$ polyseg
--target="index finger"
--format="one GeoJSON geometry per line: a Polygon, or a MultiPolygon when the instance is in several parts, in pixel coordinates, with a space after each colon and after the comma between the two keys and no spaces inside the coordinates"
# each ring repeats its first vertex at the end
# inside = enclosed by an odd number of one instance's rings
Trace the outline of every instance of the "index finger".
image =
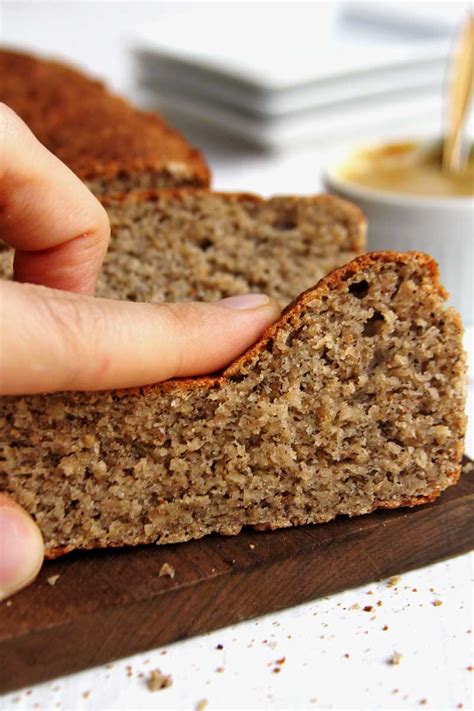
{"type": "Polygon", "coordinates": [[[110,232],[108,217],[103,207],[76,175],[42,145],[18,116],[4,104],[0,104],[0,238],[16,249],[14,261],[14,278],[19,281],[34,283],[59,289],[90,294],[94,292],[96,279],[107,249],[110,232]]]}

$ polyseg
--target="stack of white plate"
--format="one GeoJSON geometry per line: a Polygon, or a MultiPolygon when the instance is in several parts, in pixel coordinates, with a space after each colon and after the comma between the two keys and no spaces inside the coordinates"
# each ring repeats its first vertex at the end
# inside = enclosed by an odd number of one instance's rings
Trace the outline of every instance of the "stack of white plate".
{"type": "Polygon", "coordinates": [[[177,124],[195,122],[236,135],[248,142],[271,149],[343,135],[361,136],[392,127],[400,131],[441,116],[441,99],[451,38],[450,28],[420,26],[419,22],[412,27],[391,24],[388,16],[380,23],[380,7],[371,20],[370,11],[354,12],[357,4],[321,3],[226,2],[222,3],[176,3],[181,8],[161,18],[159,24],[142,29],[135,37],[134,52],[137,85],[146,93],[148,104],[157,107],[177,124]]]}

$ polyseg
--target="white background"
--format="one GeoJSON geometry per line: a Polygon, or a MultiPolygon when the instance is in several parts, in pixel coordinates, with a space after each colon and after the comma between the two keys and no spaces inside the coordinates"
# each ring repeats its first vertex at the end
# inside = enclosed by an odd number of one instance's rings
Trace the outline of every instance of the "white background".
{"type": "MultiPolygon", "coordinates": [[[[1,711],[13,709],[195,709],[198,701],[208,700],[208,709],[296,709],[310,708],[356,709],[410,708],[469,709],[473,704],[473,672],[467,669],[473,662],[473,554],[403,575],[395,588],[383,581],[158,650],[114,664],[111,668],[101,667],[0,698],[1,711]],[[155,667],[173,676],[173,687],[151,694],[143,678],[155,667]],[[402,655],[399,666],[387,663],[395,651],[402,655]],[[286,658],[279,673],[274,673],[276,659],[286,658]],[[372,604],[373,612],[364,612],[363,607],[372,604]]],[[[172,14],[181,3],[105,2],[22,3],[17,1],[0,3],[0,37],[4,43],[62,56],[107,79],[114,88],[130,95],[132,89],[127,60],[128,37],[135,24],[159,21],[160,13],[172,14]]],[[[273,193],[311,193],[320,190],[320,173],[338,147],[332,144],[307,146],[296,151],[269,155],[228,140],[205,137],[201,138],[213,171],[215,188],[273,193]]],[[[469,387],[471,422],[473,418],[474,382],[470,377],[469,387]]],[[[468,435],[467,453],[474,454],[472,426],[468,435]]],[[[472,361],[472,332],[469,347],[472,361]]]]}

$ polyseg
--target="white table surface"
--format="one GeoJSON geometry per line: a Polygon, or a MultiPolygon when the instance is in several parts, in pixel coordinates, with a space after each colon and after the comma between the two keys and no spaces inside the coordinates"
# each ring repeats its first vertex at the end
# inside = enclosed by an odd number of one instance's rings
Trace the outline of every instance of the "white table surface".
{"type": "MultiPolygon", "coordinates": [[[[24,709],[127,709],[196,709],[198,702],[207,700],[207,709],[408,709],[422,707],[434,709],[471,709],[474,703],[473,682],[473,602],[474,554],[468,554],[403,575],[394,587],[383,581],[352,590],[114,663],[0,697],[1,711],[24,709]],[[173,677],[172,687],[153,693],[147,689],[145,679],[150,670],[158,668],[173,677]],[[395,651],[402,656],[398,665],[388,663],[395,651]],[[284,657],[284,664],[275,664],[284,657]]],[[[117,89],[129,89],[126,71],[125,32],[138,7],[142,22],[171,6],[157,3],[106,3],[91,2],[35,3],[3,2],[0,11],[0,36],[3,41],[46,52],[56,52],[106,76],[117,89]]],[[[306,147],[292,153],[267,155],[230,141],[197,135],[212,165],[215,189],[255,191],[267,195],[274,193],[310,193],[319,191],[321,170],[338,146],[330,145],[306,147]]],[[[469,421],[474,422],[474,379],[469,379],[469,421]]],[[[474,359],[474,332],[471,328],[466,341],[472,363],[474,359]]],[[[474,457],[474,432],[470,425],[466,452],[474,457]]]]}

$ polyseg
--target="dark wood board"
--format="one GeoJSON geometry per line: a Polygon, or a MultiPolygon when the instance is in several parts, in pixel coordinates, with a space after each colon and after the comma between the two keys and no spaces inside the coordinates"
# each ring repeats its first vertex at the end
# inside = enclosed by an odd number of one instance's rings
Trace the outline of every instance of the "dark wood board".
{"type": "Polygon", "coordinates": [[[432,563],[474,548],[474,475],[465,473],[458,484],[445,492],[435,503],[414,508],[379,512],[356,518],[340,518],[328,524],[261,533],[249,530],[230,538],[213,536],[185,544],[82,553],[46,563],[40,575],[33,585],[12,598],[12,605],[0,604],[0,691],[4,692],[103,663],[266,613],[432,563]],[[159,576],[161,565],[166,562],[173,566],[176,572],[174,579],[159,576]],[[47,578],[59,574],[56,586],[48,585],[47,578]]]}

